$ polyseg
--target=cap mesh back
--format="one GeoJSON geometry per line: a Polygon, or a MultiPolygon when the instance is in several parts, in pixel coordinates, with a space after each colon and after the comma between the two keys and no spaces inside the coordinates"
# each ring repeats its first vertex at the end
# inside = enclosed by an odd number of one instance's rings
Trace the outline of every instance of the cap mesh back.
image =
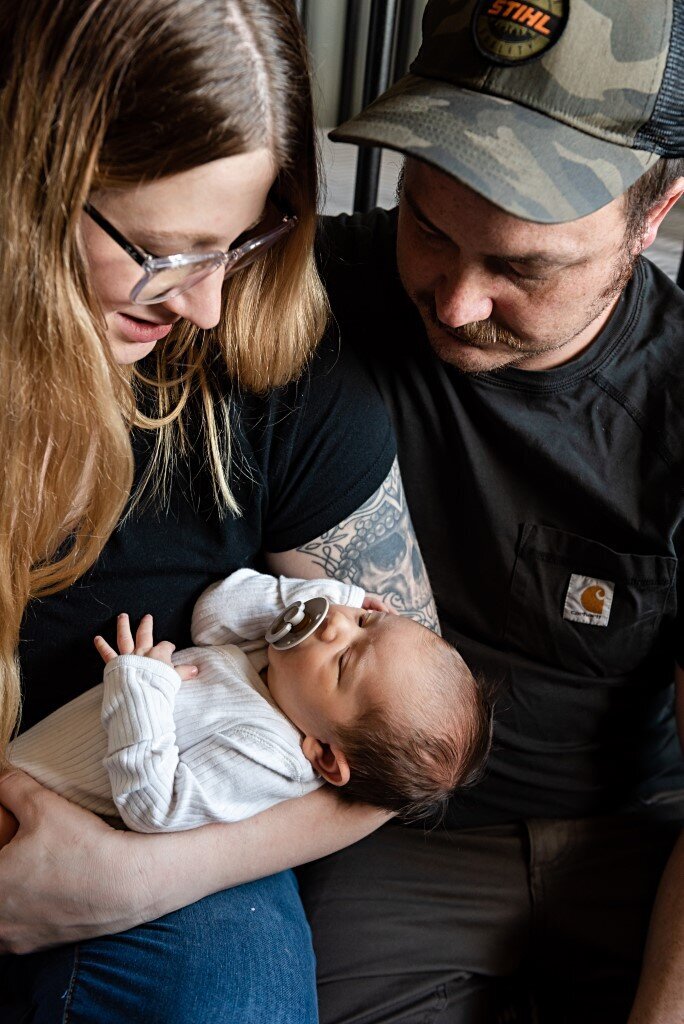
{"type": "Polygon", "coordinates": [[[661,87],[651,117],[636,134],[633,147],[651,151],[665,157],[684,157],[684,0],[674,0],[670,47],[661,87]]]}

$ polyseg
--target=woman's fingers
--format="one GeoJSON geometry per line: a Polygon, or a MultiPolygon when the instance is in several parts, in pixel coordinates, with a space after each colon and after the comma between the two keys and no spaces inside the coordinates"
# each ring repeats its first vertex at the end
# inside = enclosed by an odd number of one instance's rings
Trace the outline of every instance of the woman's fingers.
{"type": "Polygon", "coordinates": [[[106,642],[102,636],[99,635],[94,638],[94,645],[96,649],[106,663],[117,657],[117,652],[106,642]]]}
{"type": "MultiPolygon", "coordinates": [[[[142,856],[126,857],[128,834],[111,829],[100,819],[41,786],[26,774],[15,768],[0,776],[0,802],[18,821],[20,826],[14,838],[0,850],[0,953],[22,953],[129,928],[143,920],[139,910],[146,898],[145,885],[138,886],[144,866],[142,856]]],[[[132,833],[134,847],[138,840],[132,833]]]]}
{"type": "Polygon", "coordinates": [[[7,810],[19,821],[33,808],[34,799],[45,792],[44,788],[29,775],[17,768],[9,768],[6,772],[0,775],[0,803],[7,810]]]}
{"type": "Polygon", "coordinates": [[[117,643],[119,654],[132,654],[134,651],[134,644],[130,626],[129,616],[124,612],[117,617],[117,643]]]}

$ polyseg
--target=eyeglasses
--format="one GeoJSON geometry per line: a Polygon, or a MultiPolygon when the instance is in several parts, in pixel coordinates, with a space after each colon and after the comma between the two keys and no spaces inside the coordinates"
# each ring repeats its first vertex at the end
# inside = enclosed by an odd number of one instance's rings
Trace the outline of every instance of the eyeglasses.
{"type": "Polygon", "coordinates": [[[277,221],[270,229],[243,241],[228,250],[197,254],[191,253],[182,253],[161,257],[155,256],[130,242],[100,213],[90,204],[86,202],[83,207],[85,213],[143,269],[142,277],[130,291],[130,301],[140,304],[156,304],[172,298],[186,291],[223,266],[225,278],[248,266],[293,229],[297,222],[297,216],[282,213],[272,206],[271,217],[277,221]]]}

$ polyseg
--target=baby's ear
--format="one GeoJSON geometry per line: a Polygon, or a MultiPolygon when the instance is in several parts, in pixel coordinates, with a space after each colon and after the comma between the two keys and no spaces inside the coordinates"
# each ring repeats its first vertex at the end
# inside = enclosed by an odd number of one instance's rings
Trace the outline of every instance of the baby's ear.
{"type": "Polygon", "coordinates": [[[332,785],[340,787],[347,784],[351,775],[349,764],[343,752],[338,747],[324,743],[311,736],[306,736],[302,742],[302,749],[305,756],[319,775],[332,785]]]}

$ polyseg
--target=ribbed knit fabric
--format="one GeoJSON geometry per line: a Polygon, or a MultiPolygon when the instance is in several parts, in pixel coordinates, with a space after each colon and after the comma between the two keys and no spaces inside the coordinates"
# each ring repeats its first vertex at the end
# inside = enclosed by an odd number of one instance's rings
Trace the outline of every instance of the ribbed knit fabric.
{"type": "Polygon", "coordinates": [[[275,705],[259,674],[268,661],[263,635],[273,619],[287,604],[320,595],[337,604],[360,608],[365,595],[362,589],[329,580],[277,579],[244,568],[205,591],[195,606],[192,624],[194,647],[173,655],[174,664],[195,664],[200,671],[195,679],[181,683],[177,672],[160,662],[135,655],[122,655],[105,666],[104,683],[92,688],[20,736],[10,745],[10,759],[40,782],[87,809],[104,816],[119,815],[128,827],[141,832],[178,831],[214,821],[234,821],[251,816],[278,802],[307,793],[322,784],[300,749],[301,734],[275,705]]]}

